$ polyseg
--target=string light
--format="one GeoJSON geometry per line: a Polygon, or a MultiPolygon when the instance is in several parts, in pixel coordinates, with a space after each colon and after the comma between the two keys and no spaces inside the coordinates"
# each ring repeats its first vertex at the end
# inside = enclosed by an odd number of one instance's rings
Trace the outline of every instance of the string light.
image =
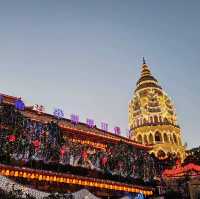
{"type": "Polygon", "coordinates": [[[81,180],[79,176],[75,177],[71,175],[64,174],[63,176],[57,175],[57,174],[53,172],[49,173],[50,172],[45,172],[42,176],[40,172],[32,169],[25,169],[24,167],[22,172],[19,168],[6,168],[6,166],[0,165],[0,175],[10,176],[14,176],[17,177],[20,171],[22,177],[28,179],[33,180],[33,179],[42,181],[57,182],[62,183],[79,185],[86,186],[101,188],[115,190],[130,192],[137,193],[142,193],[146,195],[151,195],[153,194],[152,190],[147,190],[141,187],[139,188],[134,188],[134,186],[121,183],[114,183],[110,181],[106,180],[101,180],[88,178],[84,178],[84,180],[81,180]]]}

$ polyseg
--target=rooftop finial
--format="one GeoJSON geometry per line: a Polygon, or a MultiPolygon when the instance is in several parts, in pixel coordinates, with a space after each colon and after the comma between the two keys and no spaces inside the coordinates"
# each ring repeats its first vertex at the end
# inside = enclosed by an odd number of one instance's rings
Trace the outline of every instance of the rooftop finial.
{"type": "Polygon", "coordinates": [[[143,64],[146,64],[146,61],[143,55],[143,64]]]}

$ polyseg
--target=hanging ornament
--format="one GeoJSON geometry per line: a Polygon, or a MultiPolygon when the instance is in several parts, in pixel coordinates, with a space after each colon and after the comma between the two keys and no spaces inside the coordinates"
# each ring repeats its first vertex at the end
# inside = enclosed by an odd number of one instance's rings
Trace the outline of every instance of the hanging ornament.
{"type": "Polygon", "coordinates": [[[35,148],[35,149],[39,149],[41,144],[42,143],[38,140],[36,140],[32,142],[35,148]]]}
{"type": "Polygon", "coordinates": [[[105,167],[108,160],[108,159],[105,155],[104,158],[103,156],[101,160],[102,166],[104,166],[105,167]]]}
{"type": "Polygon", "coordinates": [[[9,142],[15,142],[16,140],[16,136],[14,135],[9,135],[7,138],[9,142]]]}
{"type": "Polygon", "coordinates": [[[65,153],[65,149],[62,147],[60,150],[60,154],[63,159],[65,153]]]}

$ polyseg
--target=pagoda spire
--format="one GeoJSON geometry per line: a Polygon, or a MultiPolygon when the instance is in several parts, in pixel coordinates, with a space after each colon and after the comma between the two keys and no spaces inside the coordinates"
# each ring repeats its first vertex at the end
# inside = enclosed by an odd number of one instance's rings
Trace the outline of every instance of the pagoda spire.
{"type": "Polygon", "coordinates": [[[144,55],[143,58],[143,65],[147,63],[146,62],[144,55]]]}
{"type": "Polygon", "coordinates": [[[143,58],[143,62],[141,70],[141,76],[147,76],[151,75],[151,72],[147,64],[146,65],[146,61],[144,57],[143,58]]]}

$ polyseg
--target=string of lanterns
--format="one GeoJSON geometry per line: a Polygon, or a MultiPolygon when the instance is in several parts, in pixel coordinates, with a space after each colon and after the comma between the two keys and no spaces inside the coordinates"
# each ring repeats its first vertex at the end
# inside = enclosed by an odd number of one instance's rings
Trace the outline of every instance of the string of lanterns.
{"type": "Polygon", "coordinates": [[[13,177],[18,177],[27,179],[32,180],[37,180],[42,181],[53,182],[71,184],[84,186],[100,188],[101,189],[108,189],[112,190],[129,192],[136,193],[141,193],[147,196],[153,195],[153,190],[149,188],[144,189],[143,187],[135,186],[131,185],[127,185],[123,183],[118,183],[106,180],[101,180],[97,179],[78,176],[71,175],[67,174],[61,174],[63,175],[54,172],[50,172],[44,171],[41,172],[34,169],[29,169],[25,168],[21,169],[16,167],[12,167],[12,168],[1,164],[0,167],[0,175],[4,176],[13,177]]]}

